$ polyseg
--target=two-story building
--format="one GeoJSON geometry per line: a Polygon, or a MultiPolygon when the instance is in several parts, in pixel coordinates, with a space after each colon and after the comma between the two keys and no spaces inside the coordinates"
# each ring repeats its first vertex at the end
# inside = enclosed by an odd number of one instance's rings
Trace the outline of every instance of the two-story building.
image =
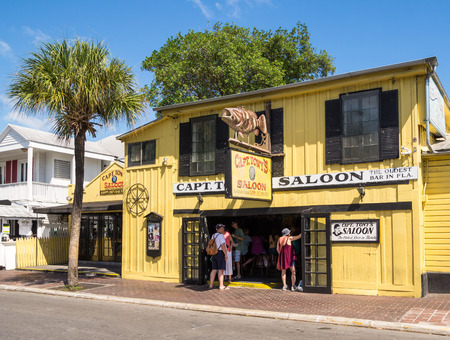
{"type": "Polygon", "coordinates": [[[424,59],[211,99],[156,108],[161,118],[117,137],[125,143],[125,165],[122,253],[122,274],[123,278],[203,283],[208,277],[204,246],[216,223],[230,224],[232,219],[239,219],[240,225],[250,229],[250,234],[263,236],[288,226],[301,234],[301,273],[305,292],[344,293],[374,295],[422,296],[428,291],[441,291],[450,277],[449,162],[445,146],[436,151],[434,147],[439,138],[445,139],[449,121],[449,99],[436,73],[437,58],[424,59]],[[260,133],[239,139],[221,118],[225,108],[245,107],[266,119],[268,131],[265,135],[261,123],[236,120],[234,124],[260,133]]]}
{"type": "MultiPolygon", "coordinates": [[[[10,237],[37,235],[39,237],[47,236],[52,232],[67,228],[67,216],[36,214],[32,212],[32,208],[53,206],[70,202],[71,198],[67,193],[68,185],[75,182],[75,171],[74,148],[72,139],[66,141],[51,133],[9,124],[0,135],[0,226],[9,226],[10,237]]],[[[115,138],[110,137],[96,142],[86,142],[85,161],[85,185],[94,178],[104,169],[117,159],[123,157],[123,147],[115,138]]]]}

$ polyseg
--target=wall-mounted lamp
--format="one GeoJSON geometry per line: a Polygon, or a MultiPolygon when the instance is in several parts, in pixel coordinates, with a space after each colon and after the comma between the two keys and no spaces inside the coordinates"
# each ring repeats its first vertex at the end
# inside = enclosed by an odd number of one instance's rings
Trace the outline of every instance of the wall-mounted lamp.
{"type": "Polygon", "coordinates": [[[203,205],[202,204],[204,200],[203,197],[201,193],[200,192],[197,196],[198,201],[199,205],[203,205]]]}
{"type": "Polygon", "coordinates": [[[168,157],[164,157],[162,161],[162,163],[165,167],[166,166],[168,161],[168,157]]]}
{"type": "Polygon", "coordinates": [[[67,201],[71,201],[73,198],[74,197],[68,196],[66,198],[67,201]]]}
{"type": "Polygon", "coordinates": [[[363,197],[365,196],[365,190],[364,186],[360,185],[357,189],[358,192],[360,196],[361,202],[363,201],[363,197]]]}

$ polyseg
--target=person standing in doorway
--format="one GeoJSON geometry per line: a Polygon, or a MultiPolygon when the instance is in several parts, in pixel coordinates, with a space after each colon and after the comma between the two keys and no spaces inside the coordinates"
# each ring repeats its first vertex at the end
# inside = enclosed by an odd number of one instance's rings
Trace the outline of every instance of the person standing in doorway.
{"type": "Polygon", "coordinates": [[[212,256],[212,270],[210,276],[210,283],[209,287],[211,290],[214,286],[214,282],[216,274],[218,273],[219,289],[223,290],[229,288],[226,286],[224,286],[224,277],[223,273],[225,269],[226,263],[227,258],[228,258],[225,239],[224,236],[225,226],[222,224],[216,224],[216,233],[212,236],[215,240],[218,251],[217,254],[212,256]]]}
{"type": "Polygon", "coordinates": [[[301,238],[301,234],[295,236],[291,236],[291,231],[287,228],[282,229],[282,236],[278,240],[277,244],[278,260],[277,268],[281,270],[281,275],[283,286],[282,290],[286,291],[288,288],[286,281],[286,270],[289,268],[291,272],[291,290],[296,292],[297,288],[296,286],[295,255],[294,247],[292,242],[301,238]]]}
{"type": "Polygon", "coordinates": [[[226,265],[224,273],[225,278],[226,280],[228,276],[228,283],[232,282],[233,269],[232,252],[232,246],[233,244],[231,235],[227,226],[225,229],[224,235],[223,233],[225,239],[227,252],[227,256],[226,265]]]}
{"type": "Polygon", "coordinates": [[[231,224],[234,230],[233,237],[234,243],[236,244],[234,260],[236,268],[237,274],[234,279],[241,279],[240,257],[241,257],[242,252],[243,248],[244,236],[245,236],[243,231],[239,226],[237,221],[232,221],[232,223],[231,224]]]}

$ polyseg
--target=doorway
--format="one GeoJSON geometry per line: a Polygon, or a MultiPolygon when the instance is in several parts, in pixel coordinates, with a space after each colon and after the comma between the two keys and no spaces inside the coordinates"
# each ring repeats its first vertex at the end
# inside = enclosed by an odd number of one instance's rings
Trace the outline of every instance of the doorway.
{"type": "Polygon", "coordinates": [[[301,240],[302,250],[302,276],[304,292],[326,293],[331,294],[331,252],[330,229],[330,214],[310,214],[312,215],[302,216],[302,236],[301,240]]]}
{"type": "Polygon", "coordinates": [[[79,250],[79,260],[113,262],[121,262],[122,252],[122,213],[111,213],[107,214],[82,214],[79,250]]]}

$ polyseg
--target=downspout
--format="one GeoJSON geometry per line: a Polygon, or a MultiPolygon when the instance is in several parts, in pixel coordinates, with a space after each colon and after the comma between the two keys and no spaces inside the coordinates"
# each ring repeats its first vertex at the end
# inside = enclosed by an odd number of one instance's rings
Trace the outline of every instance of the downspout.
{"type": "Polygon", "coordinates": [[[430,73],[429,71],[426,78],[425,77],[426,93],[426,141],[428,148],[431,153],[437,153],[433,149],[430,142],[430,117],[429,119],[430,114],[429,95],[429,79],[434,75],[436,67],[436,65],[432,65],[432,69],[430,73]]]}

